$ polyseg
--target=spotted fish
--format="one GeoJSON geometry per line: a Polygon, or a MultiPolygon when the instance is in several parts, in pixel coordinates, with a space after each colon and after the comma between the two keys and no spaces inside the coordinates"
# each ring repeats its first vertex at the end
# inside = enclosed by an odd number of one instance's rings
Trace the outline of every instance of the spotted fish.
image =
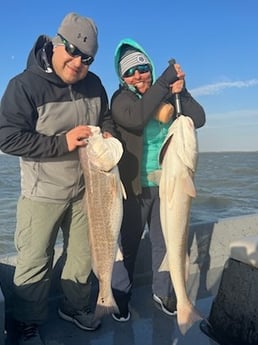
{"type": "Polygon", "coordinates": [[[99,282],[99,290],[95,314],[95,319],[100,318],[108,313],[119,312],[112,293],[111,284],[112,271],[118,246],[118,238],[122,219],[123,211],[122,201],[125,194],[123,186],[121,182],[117,164],[121,157],[123,150],[120,141],[113,137],[104,139],[98,127],[91,126],[93,135],[88,138],[87,146],[79,148],[79,153],[80,161],[84,176],[85,184],[85,194],[83,203],[87,218],[89,239],[92,261],[92,268],[99,282]]]}

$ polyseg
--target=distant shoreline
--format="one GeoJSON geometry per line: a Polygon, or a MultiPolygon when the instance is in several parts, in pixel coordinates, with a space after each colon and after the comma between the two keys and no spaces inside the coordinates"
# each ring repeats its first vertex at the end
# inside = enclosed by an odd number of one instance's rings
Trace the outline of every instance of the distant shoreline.
{"type": "MultiPolygon", "coordinates": [[[[227,151],[199,151],[200,154],[205,153],[205,154],[207,153],[211,154],[216,153],[258,153],[258,150],[233,150],[229,151],[225,150],[227,151]]],[[[19,156],[16,156],[8,154],[5,153],[0,150],[0,155],[11,156],[11,157],[15,157],[19,158],[19,156]]]]}

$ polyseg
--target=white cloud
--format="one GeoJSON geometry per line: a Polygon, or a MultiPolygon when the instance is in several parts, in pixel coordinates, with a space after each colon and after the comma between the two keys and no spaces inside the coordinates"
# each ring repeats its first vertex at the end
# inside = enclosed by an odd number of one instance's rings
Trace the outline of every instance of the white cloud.
{"type": "Polygon", "coordinates": [[[251,109],[245,108],[223,112],[215,112],[207,114],[206,125],[198,130],[199,144],[200,151],[258,151],[258,138],[257,134],[258,124],[258,108],[253,108],[251,109]]]}
{"type": "Polygon", "coordinates": [[[228,128],[237,127],[243,127],[258,128],[258,109],[237,109],[239,110],[235,110],[224,112],[219,112],[209,113],[206,119],[206,123],[205,127],[207,127],[211,129],[215,129],[223,127],[230,127],[228,128]]]}
{"type": "Polygon", "coordinates": [[[217,94],[221,91],[228,88],[239,88],[252,87],[258,85],[258,79],[250,79],[252,80],[242,81],[237,81],[233,82],[231,81],[215,83],[216,84],[210,84],[195,88],[191,90],[190,91],[192,95],[192,96],[196,97],[197,96],[210,95],[217,94]]]}

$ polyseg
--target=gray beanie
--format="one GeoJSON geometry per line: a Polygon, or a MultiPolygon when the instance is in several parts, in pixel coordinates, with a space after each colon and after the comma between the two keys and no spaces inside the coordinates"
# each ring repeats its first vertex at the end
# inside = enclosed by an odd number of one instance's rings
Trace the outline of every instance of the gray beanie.
{"type": "MultiPolygon", "coordinates": [[[[97,28],[94,22],[91,18],[87,17],[83,17],[75,13],[68,13],[63,20],[57,32],[64,37],[68,41],[77,47],[81,52],[90,56],[94,57],[97,51],[98,47],[98,42],[97,38],[98,32],[97,28]]],[[[61,43],[59,36],[55,36],[52,40],[54,45],[61,43]]]]}
{"type": "Polygon", "coordinates": [[[138,65],[149,64],[151,65],[151,63],[144,53],[141,52],[133,49],[131,48],[130,48],[124,52],[120,60],[119,65],[120,72],[121,76],[123,76],[125,72],[129,69],[138,65]]]}

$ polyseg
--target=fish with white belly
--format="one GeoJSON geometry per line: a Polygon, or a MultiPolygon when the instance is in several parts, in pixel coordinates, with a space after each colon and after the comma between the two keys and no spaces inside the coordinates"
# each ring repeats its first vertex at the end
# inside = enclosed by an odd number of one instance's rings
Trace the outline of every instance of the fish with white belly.
{"type": "Polygon", "coordinates": [[[83,202],[88,224],[89,241],[91,253],[93,271],[98,279],[99,283],[99,290],[95,314],[95,319],[100,318],[107,313],[119,312],[112,293],[111,282],[112,272],[118,246],[118,239],[123,213],[123,208],[122,204],[125,193],[120,177],[117,165],[122,155],[123,151],[120,141],[113,137],[107,138],[103,138],[101,133],[99,127],[91,126],[93,135],[88,138],[87,146],[79,148],[79,153],[80,161],[84,176],[85,184],[85,194],[83,202]]]}
{"type": "Polygon", "coordinates": [[[196,196],[196,191],[193,179],[196,167],[198,155],[198,146],[196,132],[192,119],[187,116],[181,115],[174,120],[170,127],[160,153],[160,160],[161,166],[159,186],[160,200],[160,213],[162,229],[167,250],[166,255],[161,265],[160,270],[169,270],[177,298],[177,320],[180,331],[184,334],[194,323],[202,318],[194,307],[189,298],[187,292],[186,281],[188,274],[188,233],[191,203],[192,199],[196,196]]]}

